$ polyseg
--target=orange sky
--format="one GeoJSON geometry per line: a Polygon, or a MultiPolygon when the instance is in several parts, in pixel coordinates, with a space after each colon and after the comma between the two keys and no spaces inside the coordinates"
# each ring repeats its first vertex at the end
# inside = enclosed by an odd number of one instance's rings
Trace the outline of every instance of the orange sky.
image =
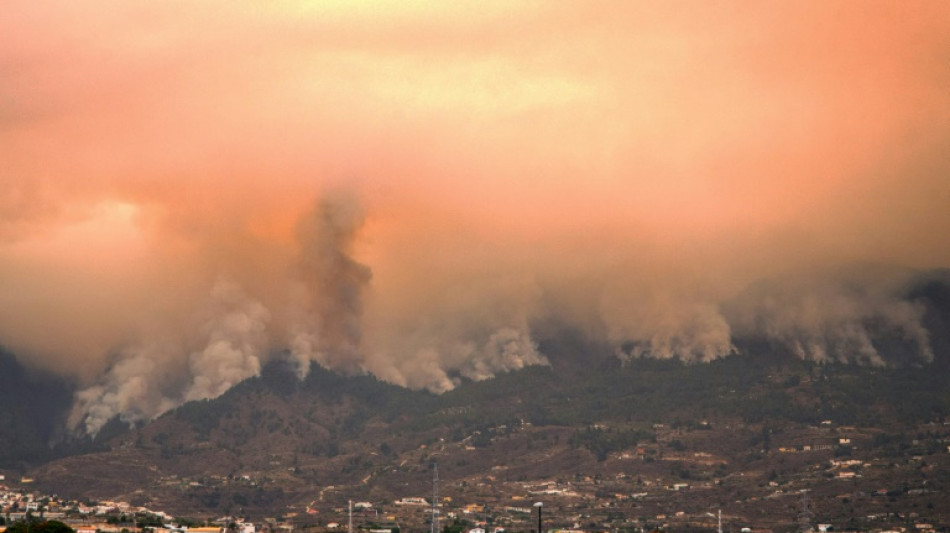
{"type": "MultiPolygon", "coordinates": [[[[46,2],[12,1],[0,22],[0,340],[25,360],[75,376],[86,386],[85,412],[132,412],[147,401],[206,397],[255,372],[270,350],[291,346],[295,356],[342,368],[367,370],[396,383],[442,390],[452,387],[453,372],[476,378],[546,360],[535,348],[530,324],[555,313],[618,342],[643,341],[658,355],[701,359],[728,354],[736,325],[723,315],[722,306],[758,279],[811,279],[869,263],[916,268],[950,267],[950,56],[950,6],[944,2],[408,2],[46,2]],[[122,383],[147,369],[171,383],[152,397],[123,397],[122,383]]],[[[843,321],[861,307],[841,306],[843,321]]]]}

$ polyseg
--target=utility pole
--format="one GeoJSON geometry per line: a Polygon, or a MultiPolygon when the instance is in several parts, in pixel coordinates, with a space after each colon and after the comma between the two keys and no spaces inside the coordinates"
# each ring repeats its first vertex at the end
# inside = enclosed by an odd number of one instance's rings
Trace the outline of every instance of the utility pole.
{"type": "Polygon", "coordinates": [[[543,503],[541,502],[537,502],[533,505],[538,509],[538,533],[542,533],[543,532],[542,525],[542,511],[543,503]]]}
{"type": "Polygon", "coordinates": [[[353,533],[353,525],[352,508],[353,504],[352,500],[348,500],[348,533],[353,533]]]}

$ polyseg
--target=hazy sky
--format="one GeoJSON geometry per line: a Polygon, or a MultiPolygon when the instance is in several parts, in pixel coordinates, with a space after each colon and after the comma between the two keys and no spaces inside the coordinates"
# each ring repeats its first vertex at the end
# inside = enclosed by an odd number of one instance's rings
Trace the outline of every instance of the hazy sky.
{"type": "Polygon", "coordinates": [[[532,335],[531,324],[552,316],[616,343],[635,341],[638,354],[703,360],[729,354],[735,334],[754,330],[787,343],[804,357],[879,362],[860,326],[862,318],[881,315],[928,351],[916,308],[892,299],[895,274],[867,276],[866,264],[924,269],[950,265],[950,4],[941,1],[687,2],[346,2],[42,2],[11,0],[0,18],[0,342],[24,360],[75,377],[82,385],[75,416],[94,432],[107,416],[150,417],[186,399],[213,397],[257,371],[274,350],[289,349],[293,358],[351,371],[365,370],[398,384],[446,391],[456,375],[477,379],[530,364],[547,364],[532,335]],[[858,298],[837,282],[855,275],[868,287],[858,298]]]}

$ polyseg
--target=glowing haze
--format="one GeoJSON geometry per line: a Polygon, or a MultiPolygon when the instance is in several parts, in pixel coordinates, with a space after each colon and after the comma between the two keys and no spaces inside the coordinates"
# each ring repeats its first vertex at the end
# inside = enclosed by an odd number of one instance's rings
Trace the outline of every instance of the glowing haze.
{"type": "Polygon", "coordinates": [[[736,335],[761,334],[810,359],[884,363],[862,324],[873,317],[915,344],[922,359],[932,357],[918,308],[893,296],[907,270],[950,266],[950,4],[943,2],[247,2],[40,2],[12,0],[0,20],[0,341],[25,361],[72,376],[81,384],[71,424],[94,433],[111,417],[146,420],[184,401],[217,396],[274,357],[289,357],[305,375],[311,361],[346,372],[369,372],[396,384],[447,391],[461,378],[480,379],[528,365],[548,364],[531,327],[549,318],[614,342],[621,357],[650,356],[703,360],[730,355],[736,335]],[[870,272],[853,265],[897,265],[870,272]]]}

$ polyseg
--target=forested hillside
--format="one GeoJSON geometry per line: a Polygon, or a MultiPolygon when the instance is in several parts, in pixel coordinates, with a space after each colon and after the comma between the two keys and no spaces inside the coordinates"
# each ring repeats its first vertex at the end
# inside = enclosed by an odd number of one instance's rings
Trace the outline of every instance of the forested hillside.
{"type": "Polygon", "coordinates": [[[54,456],[53,443],[62,437],[64,423],[72,398],[72,387],[66,382],[48,373],[29,371],[22,367],[11,353],[0,347],[0,467],[11,467],[44,461],[54,456]]]}

